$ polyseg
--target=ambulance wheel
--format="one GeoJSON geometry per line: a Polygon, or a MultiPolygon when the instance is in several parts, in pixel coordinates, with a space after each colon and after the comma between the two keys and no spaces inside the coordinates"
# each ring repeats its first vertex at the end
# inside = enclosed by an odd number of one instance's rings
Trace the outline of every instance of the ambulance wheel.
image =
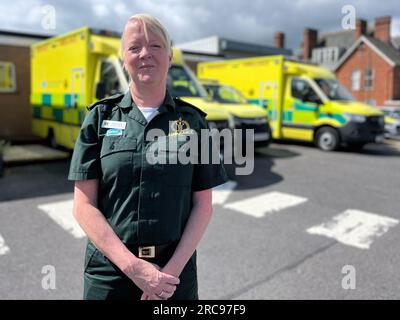
{"type": "Polygon", "coordinates": [[[315,137],[315,143],[317,147],[324,151],[333,151],[337,149],[339,145],[340,141],[338,132],[334,129],[330,127],[323,127],[317,130],[315,137]]]}

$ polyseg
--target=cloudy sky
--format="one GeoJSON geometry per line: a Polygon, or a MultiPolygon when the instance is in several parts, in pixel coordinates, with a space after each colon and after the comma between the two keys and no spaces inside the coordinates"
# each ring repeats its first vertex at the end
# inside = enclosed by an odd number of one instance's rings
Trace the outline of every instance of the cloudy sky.
{"type": "Polygon", "coordinates": [[[352,5],[355,10],[356,17],[366,19],[371,25],[376,17],[387,15],[392,15],[392,36],[400,35],[400,8],[398,0],[266,0],[143,0],[82,0],[74,2],[69,0],[52,1],[48,0],[0,0],[0,30],[22,31],[45,34],[59,34],[86,25],[93,27],[121,31],[126,20],[130,15],[141,12],[151,13],[160,19],[168,29],[175,43],[180,43],[214,35],[247,42],[273,45],[273,33],[278,30],[286,33],[286,47],[293,49],[297,48],[302,40],[303,30],[306,27],[316,28],[321,32],[342,31],[342,20],[345,14],[341,12],[344,5],[352,5]],[[55,20],[49,20],[51,12],[55,12],[55,20]]]}

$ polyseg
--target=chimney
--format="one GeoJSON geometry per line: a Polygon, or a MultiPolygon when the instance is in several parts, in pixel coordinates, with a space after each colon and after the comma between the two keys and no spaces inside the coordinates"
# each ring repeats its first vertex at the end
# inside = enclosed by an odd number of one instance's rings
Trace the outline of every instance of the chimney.
{"type": "Polygon", "coordinates": [[[284,48],[285,44],[285,34],[282,32],[275,32],[274,37],[274,44],[276,48],[284,48]]]}
{"type": "Polygon", "coordinates": [[[391,17],[389,16],[383,16],[385,17],[380,17],[375,19],[375,25],[374,38],[375,38],[389,44],[391,43],[390,38],[390,33],[391,17]]]}
{"type": "Polygon", "coordinates": [[[316,47],[317,43],[318,31],[314,29],[306,28],[304,31],[303,50],[303,59],[307,60],[311,59],[312,53],[312,49],[316,47]]]}
{"type": "Polygon", "coordinates": [[[366,35],[367,31],[367,21],[362,19],[357,19],[356,24],[355,36],[355,40],[358,40],[362,35],[366,35]]]}

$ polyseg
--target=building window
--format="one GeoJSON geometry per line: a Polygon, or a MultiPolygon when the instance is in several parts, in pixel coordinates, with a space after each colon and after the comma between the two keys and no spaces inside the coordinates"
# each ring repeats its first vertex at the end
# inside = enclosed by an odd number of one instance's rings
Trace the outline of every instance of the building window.
{"type": "Polygon", "coordinates": [[[354,91],[359,91],[360,89],[360,81],[361,75],[360,70],[356,69],[358,70],[353,70],[351,74],[351,90],[354,91]]]}
{"type": "Polygon", "coordinates": [[[373,88],[374,70],[369,68],[368,67],[365,71],[364,80],[364,86],[365,90],[372,90],[373,88]]]}
{"type": "Polygon", "coordinates": [[[0,92],[16,92],[16,84],[15,67],[14,63],[10,62],[8,62],[0,61],[0,92]]]}
{"type": "Polygon", "coordinates": [[[333,64],[334,62],[334,48],[330,48],[329,53],[329,58],[328,62],[329,64],[333,64]]]}
{"type": "Polygon", "coordinates": [[[326,66],[330,66],[337,62],[338,58],[339,51],[339,47],[327,47],[325,48],[319,48],[313,49],[312,54],[312,62],[319,64],[325,65],[326,66]]]}

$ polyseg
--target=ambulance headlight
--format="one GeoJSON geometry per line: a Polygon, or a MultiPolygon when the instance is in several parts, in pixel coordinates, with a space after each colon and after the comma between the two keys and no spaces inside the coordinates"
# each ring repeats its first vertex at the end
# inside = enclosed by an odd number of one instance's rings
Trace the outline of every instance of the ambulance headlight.
{"type": "Polygon", "coordinates": [[[362,123],[366,122],[366,116],[359,115],[347,113],[344,114],[344,115],[347,120],[350,121],[356,122],[358,123],[362,123]]]}

